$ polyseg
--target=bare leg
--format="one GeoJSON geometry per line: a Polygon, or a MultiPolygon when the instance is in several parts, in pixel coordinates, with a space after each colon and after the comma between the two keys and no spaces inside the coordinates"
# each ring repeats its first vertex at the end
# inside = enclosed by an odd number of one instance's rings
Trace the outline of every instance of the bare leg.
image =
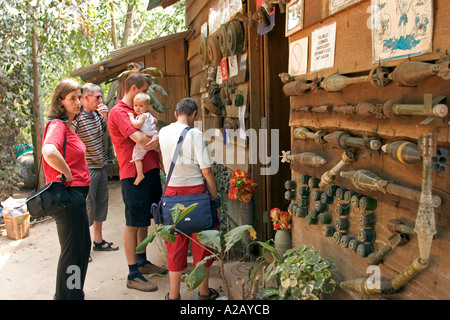
{"type": "Polygon", "coordinates": [[[178,299],[180,292],[180,286],[182,274],[182,271],[178,271],[174,272],[173,271],[169,271],[170,290],[169,295],[169,299],[178,299]]]}
{"type": "Polygon", "coordinates": [[[139,185],[139,184],[145,177],[143,173],[143,165],[141,160],[136,160],[135,163],[137,174],[137,176],[134,182],[134,185],[139,185]]]}

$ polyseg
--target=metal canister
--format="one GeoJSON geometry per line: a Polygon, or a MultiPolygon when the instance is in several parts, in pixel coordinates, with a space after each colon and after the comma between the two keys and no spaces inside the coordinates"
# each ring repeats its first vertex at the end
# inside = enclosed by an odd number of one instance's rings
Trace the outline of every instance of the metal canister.
{"type": "Polygon", "coordinates": [[[362,243],[358,245],[356,251],[358,255],[362,257],[366,257],[373,252],[374,252],[374,249],[372,245],[370,244],[362,243]]]}
{"type": "Polygon", "coordinates": [[[330,224],[332,221],[332,214],[327,212],[323,212],[318,215],[318,222],[321,224],[330,224]]]}
{"type": "Polygon", "coordinates": [[[308,182],[308,186],[312,189],[315,188],[319,188],[320,179],[313,177],[311,178],[310,178],[308,182]]]}
{"type": "Polygon", "coordinates": [[[285,199],[291,201],[291,200],[295,200],[296,198],[296,192],[294,191],[286,191],[285,194],[285,199]]]}
{"type": "Polygon", "coordinates": [[[322,234],[326,237],[332,237],[336,231],[335,227],[332,225],[324,225],[322,229],[322,234]]]}
{"type": "Polygon", "coordinates": [[[318,211],[323,212],[327,211],[328,207],[328,205],[323,203],[320,201],[315,201],[314,205],[314,209],[316,209],[318,211]]]}
{"type": "Polygon", "coordinates": [[[361,229],[358,233],[358,240],[362,241],[363,242],[369,242],[369,243],[374,241],[376,236],[375,231],[374,229],[361,229]]]}
{"type": "Polygon", "coordinates": [[[305,184],[307,185],[311,177],[311,176],[305,174],[301,176],[300,175],[299,182],[301,184],[305,184]]]}
{"type": "Polygon", "coordinates": [[[309,196],[310,192],[310,190],[309,186],[301,186],[300,188],[299,186],[299,190],[298,192],[300,196],[309,196]]]}
{"type": "Polygon", "coordinates": [[[294,215],[300,218],[305,218],[308,213],[308,208],[306,207],[302,207],[298,206],[295,208],[294,215]]]}
{"type": "Polygon", "coordinates": [[[344,196],[345,192],[349,191],[348,190],[344,188],[343,189],[342,187],[337,189],[335,195],[338,200],[344,200],[344,196]]]}
{"type": "Polygon", "coordinates": [[[306,223],[312,225],[316,225],[317,223],[317,219],[312,217],[309,213],[308,215],[306,215],[305,219],[306,223]]]}
{"type": "Polygon", "coordinates": [[[300,206],[307,207],[309,204],[309,197],[300,197],[298,201],[298,203],[300,206]]]}
{"type": "Polygon", "coordinates": [[[370,197],[364,196],[359,199],[359,208],[363,209],[367,211],[372,211],[376,210],[377,205],[377,201],[370,197]]]}
{"type": "Polygon", "coordinates": [[[311,198],[313,201],[317,201],[321,200],[321,196],[323,193],[323,191],[319,190],[313,190],[311,194],[311,198]]]}
{"type": "Polygon", "coordinates": [[[359,217],[358,221],[362,228],[371,228],[375,226],[375,214],[371,213],[367,214],[364,214],[359,217]]]}
{"type": "Polygon", "coordinates": [[[350,226],[350,224],[349,219],[345,218],[339,218],[335,220],[334,224],[336,228],[336,230],[348,230],[350,226]]]}
{"type": "Polygon", "coordinates": [[[328,204],[332,204],[334,200],[334,197],[329,195],[325,192],[321,194],[321,198],[320,199],[322,203],[328,204]]]}
{"type": "Polygon", "coordinates": [[[350,212],[350,206],[346,203],[342,203],[335,206],[335,213],[340,216],[347,216],[350,212]]]}
{"type": "Polygon", "coordinates": [[[347,203],[350,203],[352,196],[356,194],[356,192],[349,190],[345,191],[345,192],[343,196],[343,200],[347,203]]]}
{"type": "Polygon", "coordinates": [[[296,181],[292,180],[287,180],[285,183],[285,189],[288,190],[295,190],[297,187],[296,181]]]}
{"type": "Polygon", "coordinates": [[[333,240],[337,243],[339,244],[340,242],[341,237],[347,233],[343,233],[336,230],[333,235],[333,240]]]}
{"type": "Polygon", "coordinates": [[[359,244],[362,244],[362,242],[354,238],[349,240],[347,248],[351,251],[356,251],[357,248],[359,244]]]}
{"type": "Polygon", "coordinates": [[[350,235],[346,234],[344,235],[342,235],[340,239],[339,244],[343,247],[347,248],[348,246],[349,241],[353,239],[354,239],[354,237],[350,235]]]}
{"type": "Polygon", "coordinates": [[[350,202],[351,206],[355,208],[359,208],[359,200],[364,196],[360,194],[355,194],[351,197],[350,202]]]}
{"type": "Polygon", "coordinates": [[[317,219],[318,219],[319,215],[322,212],[315,210],[317,209],[313,208],[309,211],[309,215],[310,214],[312,218],[317,219]]]}
{"type": "Polygon", "coordinates": [[[325,193],[329,196],[334,197],[336,193],[337,189],[338,189],[340,188],[336,185],[329,185],[325,187],[325,193]]]}

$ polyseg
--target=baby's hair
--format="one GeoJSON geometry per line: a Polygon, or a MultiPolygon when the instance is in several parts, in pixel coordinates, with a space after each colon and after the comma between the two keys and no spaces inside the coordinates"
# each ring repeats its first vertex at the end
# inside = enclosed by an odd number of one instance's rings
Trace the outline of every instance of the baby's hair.
{"type": "Polygon", "coordinates": [[[143,102],[147,105],[151,105],[151,100],[150,96],[146,93],[138,93],[134,98],[134,100],[137,100],[143,102]]]}

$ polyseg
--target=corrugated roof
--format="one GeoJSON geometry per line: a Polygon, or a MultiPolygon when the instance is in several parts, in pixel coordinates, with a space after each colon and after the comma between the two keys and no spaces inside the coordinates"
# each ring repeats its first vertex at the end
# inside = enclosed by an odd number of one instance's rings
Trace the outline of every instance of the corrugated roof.
{"type": "Polygon", "coordinates": [[[148,54],[175,41],[182,39],[186,39],[193,31],[186,31],[184,32],[175,34],[147,41],[134,45],[115,50],[110,53],[111,58],[101,62],[75,70],[69,74],[73,77],[80,77],[84,81],[89,80],[95,83],[101,83],[116,77],[119,74],[127,68],[125,67],[121,70],[115,70],[111,73],[111,69],[132,61],[148,54]],[[105,77],[101,77],[103,73],[105,77]],[[92,81],[93,77],[96,81],[92,81]]]}

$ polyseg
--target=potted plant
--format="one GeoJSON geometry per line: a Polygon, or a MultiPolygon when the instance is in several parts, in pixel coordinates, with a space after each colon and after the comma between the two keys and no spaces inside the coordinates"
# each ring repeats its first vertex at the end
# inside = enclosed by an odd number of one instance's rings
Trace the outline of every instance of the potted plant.
{"type": "Polygon", "coordinates": [[[273,227],[276,232],[274,240],[275,248],[279,253],[282,257],[286,251],[292,247],[291,240],[292,218],[292,213],[289,211],[282,211],[278,208],[273,208],[270,212],[270,216],[273,223],[273,227]]]}
{"type": "Polygon", "coordinates": [[[257,185],[253,180],[248,177],[248,173],[240,169],[236,169],[229,181],[230,185],[230,188],[228,192],[228,197],[232,200],[237,200],[241,202],[239,210],[241,220],[242,224],[246,224],[253,225],[253,220],[254,208],[252,198],[257,185]]]}
{"type": "Polygon", "coordinates": [[[338,269],[332,260],[321,258],[318,251],[314,251],[312,247],[304,245],[295,249],[290,249],[281,257],[273,246],[269,242],[258,242],[263,248],[271,253],[273,257],[273,261],[269,264],[264,274],[263,280],[265,284],[264,289],[259,292],[258,299],[281,300],[319,300],[322,294],[326,294],[331,293],[335,290],[336,284],[332,277],[332,272],[338,269]]]}

